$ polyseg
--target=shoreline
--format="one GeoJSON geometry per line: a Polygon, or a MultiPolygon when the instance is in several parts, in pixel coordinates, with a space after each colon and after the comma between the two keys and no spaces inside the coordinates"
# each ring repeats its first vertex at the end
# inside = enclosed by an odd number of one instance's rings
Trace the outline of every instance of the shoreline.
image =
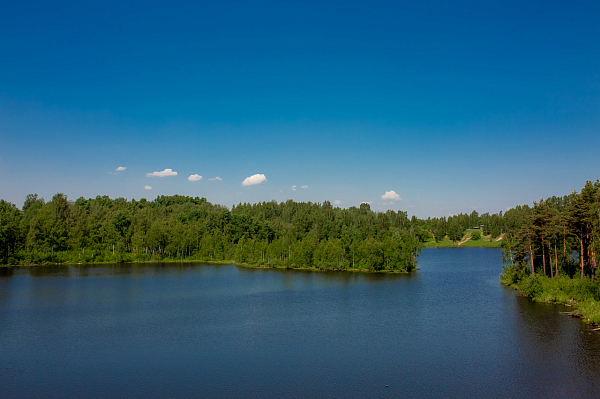
{"type": "Polygon", "coordinates": [[[423,249],[430,248],[502,248],[502,240],[496,241],[495,242],[483,241],[474,245],[472,245],[476,242],[469,240],[460,245],[457,243],[443,241],[437,242],[430,241],[423,244],[423,249]]]}
{"type": "MultiPolygon", "coordinates": [[[[107,265],[111,264],[128,265],[158,263],[198,263],[212,265],[230,265],[247,268],[258,269],[296,270],[312,271],[319,272],[351,272],[374,273],[399,274],[409,274],[413,272],[402,270],[382,270],[360,269],[323,269],[312,267],[281,267],[265,265],[256,265],[247,263],[232,261],[214,261],[192,260],[187,259],[185,260],[160,260],[144,261],[122,262],[90,262],[72,263],[68,262],[62,263],[48,263],[26,264],[4,265],[0,265],[0,268],[9,268],[18,267],[18,268],[55,266],[100,265],[107,265]]],[[[415,271],[420,269],[418,265],[415,271]]]]}
{"type": "MultiPolygon", "coordinates": [[[[572,307],[574,311],[568,312],[560,312],[560,314],[578,318],[591,327],[596,327],[600,325],[600,302],[592,299],[581,301],[577,300],[563,290],[551,294],[546,292],[541,293],[542,296],[534,295],[528,295],[517,283],[509,284],[502,282],[500,283],[507,288],[517,291],[517,295],[525,297],[537,303],[544,303],[552,305],[558,305],[572,307]],[[561,294],[562,295],[561,299],[556,297],[561,294]]],[[[600,329],[594,329],[590,331],[600,331],[600,329]]]]}

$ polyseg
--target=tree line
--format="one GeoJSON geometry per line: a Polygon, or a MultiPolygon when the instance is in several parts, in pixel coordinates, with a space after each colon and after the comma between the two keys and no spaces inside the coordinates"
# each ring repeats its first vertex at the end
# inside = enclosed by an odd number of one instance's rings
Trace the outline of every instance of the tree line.
{"type": "Polygon", "coordinates": [[[314,268],[326,270],[366,269],[415,271],[422,244],[420,224],[408,218],[406,212],[373,212],[368,204],[343,209],[333,206],[327,201],[321,204],[289,201],[280,203],[274,201],[255,204],[242,203],[229,209],[223,206],[212,204],[204,198],[183,196],[160,196],[152,201],[99,196],[93,199],[80,198],[70,202],[64,194],[58,193],[48,202],[34,194],[28,195],[21,209],[6,201],[0,199],[0,264],[30,264],[62,262],[119,262],[171,260],[228,261],[267,267],[314,268]]]}
{"type": "Polygon", "coordinates": [[[525,208],[526,214],[518,226],[504,241],[504,261],[510,267],[510,271],[516,280],[526,272],[532,275],[540,274],[553,278],[563,273],[571,277],[577,275],[582,279],[587,276],[594,280],[597,267],[597,258],[600,242],[600,181],[593,182],[587,181],[582,190],[562,197],[552,197],[535,202],[532,208],[525,208]]]}
{"type": "Polygon", "coordinates": [[[503,236],[503,251],[505,263],[520,273],[541,274],[551,277],[560,274],[595,277],[600,229],[600,182],[588,182],[580,191],[561,197],[552,197],[494,214],[473,212],[446,217],[419,219],[402,211],[373,212],[368,204],[343,209],[324,203],[283,202],[241,203],[231,208],[209,203],[205,198],[181,196],[160,196],[151,201],[98,196],[93,199],[80,198],[72,202],[63,194],[58,193],[48,202],[34,194],[28,195],[21,209],[0,199],[0,264],[30,264],[50,262],[97,262],[167,260],[232,261],[262,266],[281,267],[308,267],[329,270],[361,269],[380,270],[415,270],[423,242],[446,237],[457,242],[464,236],[466,229],[481,226],[483,235],[503,236]]]}

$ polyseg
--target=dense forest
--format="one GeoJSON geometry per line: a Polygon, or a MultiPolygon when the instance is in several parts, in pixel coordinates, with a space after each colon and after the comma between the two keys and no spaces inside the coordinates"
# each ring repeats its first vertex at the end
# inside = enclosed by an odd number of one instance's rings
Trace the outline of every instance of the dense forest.
{"type": "Polygon", "coordinates": [[[374,213],[368,204],[346,209],[335,208],[329,203],[265,202],[253,205],[244,203],[229,209],[223,206],[210,204],[205,198],[178,196],[159,196],[154,201],[113,199],[101,195],[93,199],[80,198],[73,202],[63,194],[57,194],[48,202],[34,194],[29,194],[21,210],[6,201],[0,201],[0,262],[4,264],[32,264],[56,262],[115,262],[181,260],[219,261],[270,267],[315,268],[326,270],[366,269],[375,271],[392,270],[412,271],[416,269],[421,247],[422,232],[418,224],[408,219],[405,212],[374,213]]]}
{"type": "Polygon", "coordinates": [[[228,261],[267,267],[303,267],[330,270],[362,269],[377,270],[414,270],[423,242],[446,238],[459,241],[468,229],[481,227],[484,235],[503,238],[505,275],[517,280],[526,275],[543,274],[551,278],[559,274],[595,277],[600,229],[600,182],[587,182],[583,190],[561,197],[553,197],[495,214],[473,212],[448,217],[419,219],[402,211],[373,212],[368,204],[342,209],[328,203],[266,202],[255,204],[240,204],[231,208],[212,204],[204,198],[180,196],[160,196],[152,201],[99,196],[94,199],[81,198],[70,202],[64,194],[57,194],[48,202],[34,194],[28,195],[21,209],[0,199],[0,264],[29,264],[63,262],[116,262],[173,260],[228,261]]]}

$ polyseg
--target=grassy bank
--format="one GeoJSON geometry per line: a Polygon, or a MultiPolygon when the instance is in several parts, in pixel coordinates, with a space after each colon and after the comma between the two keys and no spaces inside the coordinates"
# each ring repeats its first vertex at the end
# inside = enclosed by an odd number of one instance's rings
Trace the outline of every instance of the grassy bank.
{"type": "Polygon", "coordinates": [[[481,230],[473,229],[468,229],[459,242],[452,241],[446,236],[438,241],[432,239],[423,244],[423,248],[432,247],[444,248],[477,247],[487,247],[500,248],[502,245],[502,239],[493,238],[489,235],[485,236],[481,235],[481,230]]]}
{"type": "Polygon", "coordinates": [[[597,281],[593,281],[587,277],[582,280],[578,277],[572,278],[561,274],[553,279],[539,274],[531,275],[514,267],[505,267],[501,277],[501,282],[510,287],[518,290],[528,297],[538,302],[542,302],[567,305],[573,307],[572,315],[583,318],[586,322],[594,324],[600,324],[600,285],[597,281]]]}

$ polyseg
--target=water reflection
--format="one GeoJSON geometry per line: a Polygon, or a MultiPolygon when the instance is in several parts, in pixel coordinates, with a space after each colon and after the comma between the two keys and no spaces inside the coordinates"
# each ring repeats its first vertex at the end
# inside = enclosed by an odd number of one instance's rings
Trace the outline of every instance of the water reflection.
{"type": "MultiPolygon", "coordinates": [[[[197,271],[201,268],[210,268],[214,274],[218,274],[234,265],[209,264],[197,262],[172,263],[160,262],[162,263],[131,263],[97,264],[51,265],[24,267],[0,267],[0,277],[10,277],[16,275],[27,275],[35,277],[82,277],[127,275],[138,276],[154,276],[178,274],[185,274],[191,271],[197,271]]],[[[267,273],[276,273],[292,278],[314,278],[318,276],[319,280],[330,282],[334,284],[357,281],[378,282],[386,282],[419,278],[418,273],[378,273],[345,271],[317,271],[297,269],[281,269],[237,267],[239,274],[254,274],[263,275],[267,273]]]]}
{"type": "Polygon", "coordinates": [[[17,268],[9,267],[0,267],[0,278],[5,277],[10,277],[14,275],[14,270],[17,268]]]}

